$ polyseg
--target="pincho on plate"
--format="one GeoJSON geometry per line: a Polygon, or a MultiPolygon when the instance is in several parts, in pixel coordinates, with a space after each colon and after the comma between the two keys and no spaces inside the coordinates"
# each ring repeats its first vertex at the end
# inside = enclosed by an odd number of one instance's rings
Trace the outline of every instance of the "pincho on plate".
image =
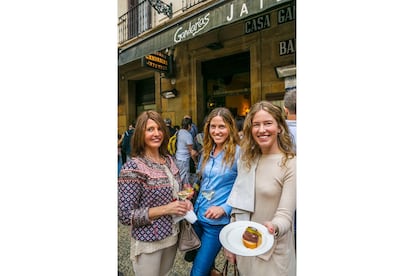
{"type": "Polygon", "coordinates": [[[265,226],[261,224],[255,222],[249,221],[237,221],[229,224],[224,227],[221,231],[219,237],[220,241],[224,248],[237,255],[244,256],[256,256],[265,253],[272,248],[274,241],[274,236],[270,234],[265,226]]]}

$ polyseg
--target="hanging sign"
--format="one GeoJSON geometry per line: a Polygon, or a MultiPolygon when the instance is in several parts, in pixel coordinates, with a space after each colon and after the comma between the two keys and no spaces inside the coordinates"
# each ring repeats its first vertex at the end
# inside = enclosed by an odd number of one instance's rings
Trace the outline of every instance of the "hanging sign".
{"type": "Polygon", "coordinates": [[[171,63],[170,60],[169,56],[161,52],[156,52],[152,54],[150,54],[145,56],[144,61],[144,66],[155,70],[160,72],[164,72],[166,73],[170,72],[171,63]]]}

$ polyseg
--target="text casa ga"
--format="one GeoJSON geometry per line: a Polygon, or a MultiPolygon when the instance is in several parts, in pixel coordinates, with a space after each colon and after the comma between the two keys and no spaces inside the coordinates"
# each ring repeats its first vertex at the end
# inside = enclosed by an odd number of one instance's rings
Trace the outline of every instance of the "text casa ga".
{"type": "Polygon", "coordinates": [[[270,14],[266,14],[261,16],[245,21],[245,34],[247,34],[262,30],[262,29],[269,28],[271,24],[270,23],[270,14]]]}
{"type": "Polygon", "coordinates": [[[295,10],[295,6],[289,6],[278,10],[277,22],[278,24],[282,24],[287,22],[295,20],[295,16],[296,12],[295,10]]]}

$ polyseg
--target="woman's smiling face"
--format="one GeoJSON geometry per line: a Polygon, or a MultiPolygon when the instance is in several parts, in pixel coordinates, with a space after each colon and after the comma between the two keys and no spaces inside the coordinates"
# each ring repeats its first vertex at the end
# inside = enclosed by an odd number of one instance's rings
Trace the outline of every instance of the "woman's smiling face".
{"type": "Polygon", "coordinates": [[[265,154],[276,153],[280,152],[277,141],[277,136],[280,131],[280,127],[278,125],[276,121],[271,114],[263,110],[259,110],[254,116],[252,122],[252,135],[254,139],[261,149],[262,153],[265,154]]]}
{"type": "Polygon", "coordinates": [[[151,119],[148,119],[145,130],[145,143],[148,148],[156,148],[158,149],[161,145],[163,141],[164,137],[164,135],[161,129],[156,122],[151,119]]]}
{"type": "Polygon", "coordinates": [[[229,130],[221,116],[216,116],[211,119],[209,128],[209,132],[216,145],[221,145],[225,143],[229,136],[229,130]]]}

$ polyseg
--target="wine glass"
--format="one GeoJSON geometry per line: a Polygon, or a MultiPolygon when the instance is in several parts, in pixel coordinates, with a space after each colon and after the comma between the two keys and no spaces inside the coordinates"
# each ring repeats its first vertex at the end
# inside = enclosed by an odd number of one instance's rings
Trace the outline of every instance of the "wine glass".
{"type": "Polygon", "coordinates": [[[178,196],[180,200],[184,200],[188,198],[188,196],[190,196],[193,191],[193,188],[189,186],[187,187],[186,187],[182,190],[177,193],[178,196]]]}
{"type": "Polygon", "coordinates": [[[187,190],[182,190],[177,193],[180,200],[184,200],[188,197],[189,193],[187,190]]]}

